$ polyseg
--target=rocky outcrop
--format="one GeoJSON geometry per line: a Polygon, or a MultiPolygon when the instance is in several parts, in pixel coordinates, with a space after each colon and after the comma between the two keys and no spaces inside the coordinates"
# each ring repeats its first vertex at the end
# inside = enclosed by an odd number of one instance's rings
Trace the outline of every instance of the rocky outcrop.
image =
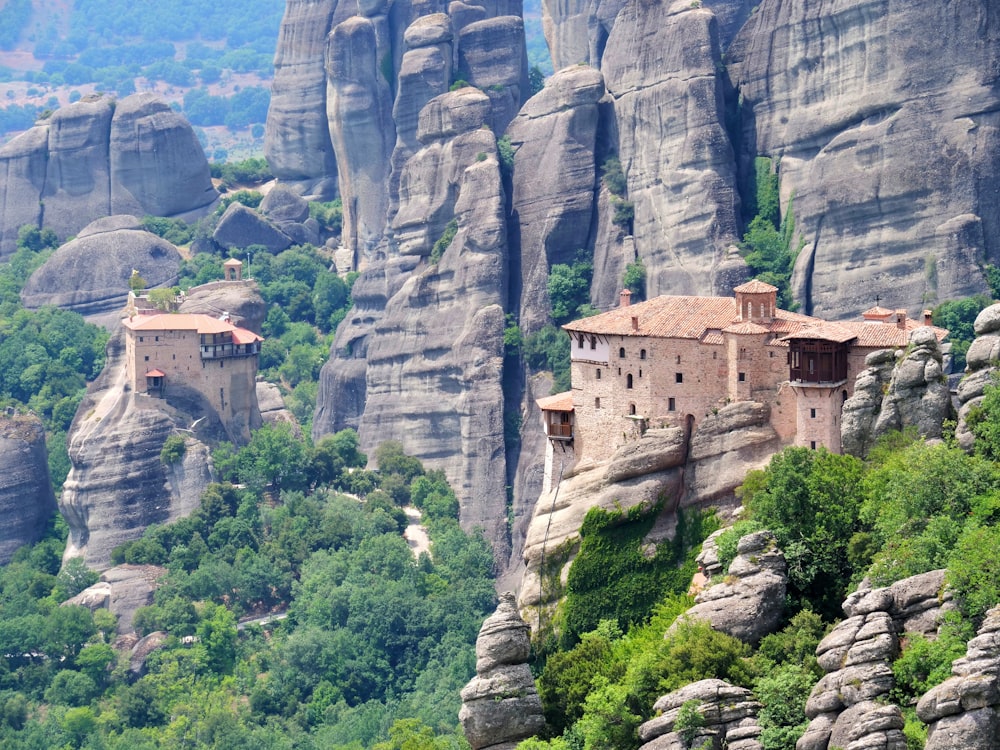
{"type": "Polygon", "coordinates": [[[96,219],[121,212],[172,216],[206,209],[218,196],[211,183],[207,161],[189,124],[161,100],[150,94],[136,94],[114,103],[109,99],[81,101],[59,109],[49,118],[0,148],[0,252],[0,261],[13,252],[20,225],[29,224],[52,228],[62,239],[71,236],[96,219]]]}
{"type": "Polygon", "coordinates": [[[981,404],[986,386],[992,383],[997,369],[996,363],[1000,360],[1000,304],[994,304],[981,311],[974,322],[974,330],[976,337],[966,354],[967,367],[965,376],[960,382],[957,393],[959,406],[956,433],[956,440],[963,449],[971,452],[974,444],[974,436],[969,428],[968,419],[970,412],[981,404]]]}
{"type": "Polygon", "coordinates": [[[617,510],[626,511],[637,506],[651,508],[664,497],[668,502],[665,512],[672,515],[676,501],[683,491],[684,433],[679,429],[648,430],[637,442],[627,444],[615,454],[617,459],[625,459],[623,468],[618,470],[616,460],[576,468],[568,461],[560,484],[538,498],[524,543],[523,556],[526,566],[519,593],[519,605],[522,612],[537,618],[540,610],[555,605],[553,586],[541,573],[543,561],[548,568],[557,556],[561,564],[559,575],[564,582],[579,546],[579,533],[587,512],[595,506],[609,512],[617,510]]]}
{"type": "Polygon", "coordinates": [[[966,656],[953,662],[951,678],[933,688],[919,700],[916,708],[918,717],[929,726],[925,750],[949,750],[956,747],[965,750],[993,750],[1000,735],[1000,607],[996,607],[988,612],[975,638],[969,642],[966,656]]]}
{"type": "Polygon", "coordinates": [[[730,750],[760,750],[763,746],[759,740],[761,729],[757,723],[757,715],[761,707],[749,690],[715,679],[705,679],[685,686],[658,699],[653,707],[659,716],[639,726],[640,750],[682,750],[705,747],[715,750],[726,748],[730,750]],[[677,726],[682,707],[696,701],[703,726],[690,728],[691,736],[684,736],[682,728],[677,726]]]}
{"type": "Polygon", "coordinates": [[[503,593],[496,611],[482,625],[476,644],[476,675],[461,692],[463,704],[459,716],[463,731],[473,750],[513,750],[519,741],[537,734],[545,727],[541,703],[527,662],[530,654],[529,627],[518,614],[513,594],[503,593]]]}
{"type": "Polygon", "coordinates": [[[888,702],[888,695],[893,686],[892,661],[899,653],[899,634],[907,632],[935,635],[944,611],[951,606],[951,597],[944,589],[944,570],[938,570],[903,580],[885,588],[860,590],[849,596],[843,606],[847,618],[841,622],[820,642],[816,652],[819,664],[827,673],[814,687],[806,705],[806,715],[811,721],[805,733],[796,744],[796,750],[827,750],[835,747],[856,749],[878,747],[890,750],[905,750],[906,742],[902,732],[904,721],[899,707],[888,702]]]}
{"type": "Polygon", "coordinates": [[[898,353],[888,350],[874,352],[866,357],[867,368],[858,375],[854,394],[844,405],[841,433],[844,451],[863,457],[882,435],[912,427],[925,439],[941,438],[943,424],[951,408],[949,389],[943,370],[943,356],[933,328],[922,327],[913,330],[908,348],[898,353]],[[884,396],[879,397],[884,387],[884,396]]]}
{"type": "MultiPolygon", "coordinates": [[[[126,376],[124,336],[119,328],[108,344],[106,365],[100,376],[92,383],[77,412],[67,438],[71,467],[58,506],[70,529],[64,559],[82,557],[87,565],[100,571],[109,567],[113,548],[140,537],[148,525],[168,523],[191,513],[200,506],[200,496],[212,478],[209,444],[219,440],[233,440],[249,434],[249,426],[260,416],[251,388],[251,407],[239,415],[245,422],[238,425],[228,418],[226,422],[198,392],[178,386],[165,399],[131,392],[126,376]],[[159,455],[167,437],[174,433],[185,437],[185,450],[181,461],[166,466],[159,455]]],[[[258,308],[263,311],[263,303],[254,286],[233,285],[249,298],[256,298],[258,308]]]]}
{"type": "Polygon", "coordinates": [[[600,118],[598,104],[605,92],[603,78],[597,70],[589,67],[574,67],[553,76],[542,91],[527,102],[510,125],[506,133],[514,150],[512,210],[519,231],[511,243],[511,254],[520,258],[521,272],[516,297],[520,299],[519,324],[524,335],[535,333],[548,321],[548,270],[555,264],[572,264],[580,250],[592,246],[592,222],[595,200],[597,130],[600,118]]]}
{"type": "Polygon", "coordinates": [[[131,216],[114,216],[94,221],[83,229],[76,238],[63,245],[29,278],[21,292],[22,303],[31,310],[49,304],[88,315],[110,312],[121,308],[133,270],[137,270],[150,288],[173,285],[177,281],[181,260],[180,253],[171,243],[143,229],[140,220],[131,216]]]}
{"type": "Polygon", "coordinates": [[[330,139],[326,107],[327,86],[324,62],[327,37],[332,27],[357,12],[356,3],[333,0],[286,0],[285,14],[280,29],[274,64],[275,70],[267,118],[264,150],[269,166],[276,177],[300,193],[327,199],[335,197],[337,172],[336,161],[330,139]]]}
{"type": "Polygon", "coordinates": [[[261,245],[273,254],[277,254],[290,247],[293,243],[292,239],[273,225],[256,211],[234,200],[227,208],[219,220],[212,237],[216,244],[227,249],[241,249],[253,245],[261,245]]]}
{"type": "Polygon", "coordinates": [[[111,213],[162,216],[179,215],[214,202],[218,195],[211,182],[210,171],[202,148],[188,121],[153,93],[142,93],[127,97],[117,102],[111,123],[110,142],[111,213]]]}
{"type": "Polygon", "coordinates": [[[277,185],[264,196],[259,208],[261,213],[281,232],[286,235],[296,244],[320,244],[320,228],[318,222],[310,217],[309,204],[288,187],[283,185],[277,185]]]}
{"type": "Polygon", "coordinates": [[[685,491],[681,503],[684,507],[722,501],[731,499],[734,489],[742,484],[748,471],[765,467],[773,455],[785,445],[770,423],[770,409],[766,403],[747,401],[729,404],[704,417],[691,437],[684,480],[685,491]]]}
{"type": "Polygon", "coordinates": [[[366,16],[355,16],[337,25],[331,33],[326,56],[327,90],[327,111],[331,140],[339,168],[339,185],[343,199],[343,225],[342,242],[354,255],[356,263],[370,255],[383,237],[388,206],[386,186],[389,177],[390,161],[396,137],[392,113],[392,81],[393,65],[387,4],[373,3],[366,16]]]}
{"type": "Polygon", "coordinates": [[[854,393],[844,404],[842,410],[841,437],[843,453],[861,457],[865,456],[874,444],[874,426],[882,408],[883,401],[886,396],[896,360],[896,350],[887,349],[873,352],[867,355],[865,359],[866,369],[859,373],[855,381],[854,393]]]}
{"type": "Polygon", "coordinates": [[[564,578],[578,549],[579,531],[587,512],[595,506],[610,511],[644,505],[648,508],[665,499],[664,511],[647,541],[659,541],[672,535],[678,507],[736,506],[734,492],[751,469],[763,468],[783,443],[769,423],[769,408],[757,402],[736,402],[704,418],[690,438],[682,428],[649,428],[633,442],[628,442],[606,461],[577,466],[567,457],[561,484],[539,497],[525,539],[522,555],[526,565],[518,600],[523,613],[533,612],[556,603],[539,573],[543,559],[559,549],[564,558],[560,575],[564,578]]]}
{"type": "Polygon", "coordinates": [[[738,233],[735,155],[725,130],[724,83],[716,18],[710,10],[685,0],[660,0],[650,4],[628,3],[618,15],[601,65],[609,93],[613,97],[618,137],[618,155],[627,180],[627,196],[634,206],[633,232],[636,250],[647,269],[647,294],[729,294],[730,280],[715,277],[738,233]]]}
{"type": "Polygon", "coordinates": [[[488,123],[495,133],[503,133],[526,99],[528,90],[526,48],[525,50],[523,21],[519,16],[502,15],[472,23],[459,30],[458,69],[459,76],[486,92],[491,102],[491,111],[488,123]]]}
{"type": "Polygon", "coordinates": [[[38,541],[44,532],[48,521],[56,510],[56,504],[50,479],[44,429],[40,420],[32,415],[0,415],[0,531],[0,566],[9,563],[18,547],[38,541]]]}
{"type": "Polygon", "coordinates": [[[153,604],[153,596],[161,581],[167,574],[167,569],[159,566],[125,564],[106,569],[101,575],[99,581],[62,604],[84,606],[93,611],[100,609],[107,609],[117,617],[117,634],[122,635],[134,632],[132,622],[137,609],[153,604]]]}
{"type": "Polygon", "coordinates": [[[694,606],[683,615],[684,619],[708,621],[714,629],[728,634],[750,644],[756,644],[765,636],[776,630],[782,618],[787,580],[787,568],[784,555],[778,547],[774,535],[768,531],[759,531],[739,539],[736,556],[730,566],[724,580],[697,593],[694,606]]]}
{"type": "Polygon", "coordinates": [[[987,291],[982,263],[1000,257],[996,194],[1000,177],[996,168],[1000,62],[1000,7],[982,0],[961,8],[940,4],[899,4],[881,0],[838,0],[829,4],[763,3],[748,20],[729,49],[730,75],[739,89],[743,130],[741,148],[748,161],[757,154],[779,160],[783,214],[795,214],[794,248],[801,244],[792,284],[805,313],[834,318],[869,308],[876,294],[890,289],[898,305],[918,305],[987,291]]]}

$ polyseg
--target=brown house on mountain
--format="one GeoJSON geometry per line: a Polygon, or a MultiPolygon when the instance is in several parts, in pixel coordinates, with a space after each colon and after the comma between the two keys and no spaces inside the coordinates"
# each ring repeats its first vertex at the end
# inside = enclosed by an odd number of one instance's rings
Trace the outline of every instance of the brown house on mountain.
{"type": "MultiPolygon", "coordinates": [[[[905,311],[875,307],[863,313],[863,320],[829,322],[776,307],[777,288],[756,279],[735,288],[733,297],[662,296],[632,305],[628,291],[623,291],[618,309],[563,325],[571,340],[571,391],[538,400],[551,452],[555,445],[572,450],[577,462],[601,461],[624,443],[637,437],[649,426],[681,426],[690,433],[712,411],[736,401],[756,401],[770,406],[770,423],[783,441],[791,444],[840,452],[840,422],[842,405],[853,393],[855,376],[865,368],[865,357],[875,350],[906,347],[912,330],[931,323],[927,311],[921,321],[908,318],[905,311]]],[[[934,329],[940,341],[948,334],[944,329],[934,329]]]]}

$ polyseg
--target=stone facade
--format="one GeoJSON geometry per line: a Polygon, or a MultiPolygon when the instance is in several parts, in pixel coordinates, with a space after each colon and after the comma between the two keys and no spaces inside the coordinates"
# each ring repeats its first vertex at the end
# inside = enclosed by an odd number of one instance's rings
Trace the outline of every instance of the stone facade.
{"type": "MultiPolygon", "coordinates": [[[[652,427],[682,427],[689,436],[703,420],[729,403],[753,401],[767,405],[770,425],[784,443],[841,452],[841,408],[853,391],[855,375],[865,369],[865,356],[876,350],[906,347],[912,332],[928,322],[909,319],[904,311],[877,307],[867,310],[862,321],[829,322],[776,308],[776,288],[756,280],[734,288],[735,297],[693,297],[663,296],[631,306],[627,291],[617,309],[563,326],[571,338],[571,392],[539,401],[551,451],[555,442],[582,465],[602,460],[652,427]]],[[[948,334],[942,329],[932,329],[939,340],[948,334]]]]}
{"type": "Polygon", "coordinates": [[[135,393],[159,397],[179,396],[185,389],[195,390],[212,407],[233,439],[242,442],[249,437],[249,430],[261,425],[255,390],[261,336],[234,325],[226,318],[219,320],[208,315],[180,313],[162,314],[135,311],[121,323],[125,331],[126,382],[135,393]]]}

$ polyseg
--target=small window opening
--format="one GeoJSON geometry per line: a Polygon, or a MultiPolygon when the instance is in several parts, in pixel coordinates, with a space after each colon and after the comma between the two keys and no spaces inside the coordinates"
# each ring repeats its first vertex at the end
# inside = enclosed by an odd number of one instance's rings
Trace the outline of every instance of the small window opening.
{"type": "Polygon", "coordinates": [[[633,387],[633,376],[630,372],[627,376],[626,381],[626,388],[628,389],[632,389],[633,387]]]}
{"type": "Polygon", "coordinates": [[[600,409],[601,407],[601,401],[600,397],[595,397],[594,403],[595,409],[600,409]]]}
{"type": "Polygon", "coordinates": [[[746,373],[744,372],[739,372],[738,375],[738,381],[741,382],[745,382],[746,380],[746,373]]]}
{"type": "Polygon", "coordinates": [[[591,337],[590,340],[590,349],[595,351],[596,347],[596,337],[591,337]]]}
{"type": "Polygon", "coordinates": [[[634,403],[630,403],[629,406],[629,414],[633,416],[636,415],[636,406],[634,403]]]}
{"type": "Polygon", "coordinates": [[[621,347],[619,350],[619,356],[620,358],[624,358],[625,356],[625,351],[624,347],[621,347]]]}
{"type": "Polygon", "coordinates": [[[640,353],[640,359],[645,361],[646,357],[646,350],[641,348],[640,353]]]}
{"type": "Polygon", "coordinates": [[[684,382],[683,381],[683,373],[677,372],[679,373],[675,373],[675,382],[679,384],[684,382]]]}
{"type": "Polygon", "coordinates": [[[816,449],[816,441],[810,441],[810,448],[814,450],[816,449]]]}
{"type": "Polygon", "coordinates": [[[816,410],[815,408],[811,408],[810,411],[810,418],[816,418],[816,410]]]}
{"type": "Polygon", "coordinates": [[[676,410],[675,399],[676,398],[671,397],[669,398],[668,399],[668,411],[672,412],[676,410]]]}
{"type": "Polygon", "coordinates": [[[601,379],[602,374],[600,368],[597,368],[596,371],[596,379],[601,379]]]}

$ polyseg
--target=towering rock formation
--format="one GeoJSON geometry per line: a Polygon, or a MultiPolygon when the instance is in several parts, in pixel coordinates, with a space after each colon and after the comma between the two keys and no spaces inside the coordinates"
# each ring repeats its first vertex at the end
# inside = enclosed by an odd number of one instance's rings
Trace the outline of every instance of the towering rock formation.
{"type": "Polygon", "coordinates": [[[520,299],[519,323],[524,336],[537,332],[548,320],[548,275],[552,264],[573,264],[577,253],[592,246],[596,174],[595,157],[599,119],[598,103],[605,94],[603,77],[595,68],[580,66],[557,73],[539,94],[529,100],[508,128],[507,134],[514,149],[512,215],[519,233],[511,239],[511,255],[520,259],[520,275],[514,297],[520,299]]]}
{"type": "Polygon", "coordinates": [[[713,12],[690,2],[661,0],[650,4],[629,3],[620,11],[609,39],[602,67],[614,103],[618,137],[618,155],[628,183],[628,198],[634,205],[633,231],[637,253],[647,267],[647,294],[727,294],[732,278],[716,276],[738,236],[736,166],[733,150],[725,130],[724,86],[717,23],[713,12]]]}
{"type": "Polygon", "coordinates": [[[33,543],[39,539],[56,508],[55,498],[49,476],[44,430],[40,420],[33,416],[1,415],[0,420],[0,531],[0,565],[8,563],[17,549],[23,545],[33,543]]]}
{"type": "Polygon", "coordinates": [[[50,227],[62,238],[70,237],[95,219],[126,211],[137,214],[177,215],[205,208],[218,197],[211,183],[207,161],[189,123],[161,100],[150,94],[135,94],[114,105],[111,100],[81,101],[59,109],[49,118],[0,148],[0,239],[0,261],[13,252],[19,227],[26,224],[50,227]]]}
{"type": "Polygon", "coordinates": [[[1000,8],[985,0],[962,5],[893,3],[886,0],[838,0],[829,4],[763,3],[742,28],[729,50],[731,75],[740,92],[744,159],[760,154],[780,161],[782,208],[795,217],[795,247],[802,245],[793,279],[796,297],[804,303],[804,312],[832,317],[863,310],[890,287],[899,306],[912,306],[984,292],[983,264],[1000,258],[1000,217],[994,197],[998,189],[998,77],[1000,73],[1000,8]]]}
{"type": "Polygon", "coordinates": [[[904,353],[887,350],[874,352],[866,357],[867,369],[858,374],[853,396],[844,403],[841,430],[843,451],[863,457],[880,437],[890,432],[912,427],[924,438],[941,438],[943,421],[947,418],[951,405],[947,381],[943,371],[943,355],[933,329],[925,326],[914,330],[910,337],[910,345],[904,353]]]}
{"type": "Polygon", "coordinates": [[[544,728],[541,703],[527,662],[530,654],[529,628],[518,615],[513,594],[503,593],[496,611],[482,625],[476,644],[476,675],[462,691],[462,706],[459,717],[464,732],[473,750],[513,750],[519,741],[537,734],[544,728]]]}
{"type": "Polygon", "coordinates": [[[407,161],[400,180],[400,208],[393,225],[402,258],[376,262],[358,283],[355,301],[374,312],[370,319],[356,310],[338,331],[332,355],[322,373],[314,433],[317,437],[340,427],[342,416],[363,398],[364,410],[356,424],[363,446],[374,446],[386,439],[400,440],[407,452],[446,472],[460,500],[462,524],[467,528],[482,526],[501,560],[507,560],[507,543],[502,378],[504,308],[508,280],[504,200],[494,135],[482,126],[490,112],[489,99],[476,89],[466,88],[434,98],[422,111],[417,136],[423,147],[407,161]],[[434,243],[447,233],[453,235],[449,245],[434,243]]]}
{"type": "Polygon", "coordinates": [[[281,25],[275,58],[275,71],[266,125],[265,155],[275,176],[304,194],[316,195],[324,199],[332,198],[336,193],[336,160],[330,139],[326,107],[327,85],[324,65],[327,36],[333,26],[357,12],[356,3],[337,0],[286,0],[286,11],[281,25]]]}

